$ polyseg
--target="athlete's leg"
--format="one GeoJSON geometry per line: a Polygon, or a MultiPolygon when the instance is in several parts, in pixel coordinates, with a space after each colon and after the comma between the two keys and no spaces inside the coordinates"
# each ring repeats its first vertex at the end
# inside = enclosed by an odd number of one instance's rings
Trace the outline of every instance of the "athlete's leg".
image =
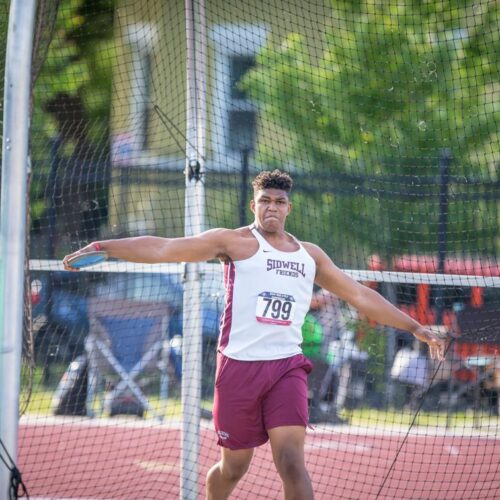
{"type": "Polygon", "coordinates": [[[312,486],[310,478],[305,466],[304,455],[305,427],[301,426],[284,426],[273,428],[268,430],[273,457],[275,465],[283,483],[285,500],[311,500],[314,498],[312,486]]]}
{"type": "Polygon", "coordinates": [[[227,499],[239,481],[247,471],[253,455],[253,448],[238,450],[233,450],[221,447],[221,460],[208,471],[206,481],[206,500],[223,500],[227,499]]]}
{"type": "Polygon", "coordinates": [[[304,454],[305,429],[308,424],[308,401],[307,374],[310,370],[312,364],[303,356],[297,356],[283,361],[284,367],[289,370],[279,378],[267,395],[263,403],[263,412],[265,424],[270,441],[275,464],[283,483],[285,500],[313,500],[313,492],[310,479],[305,467],[304,454]]]}

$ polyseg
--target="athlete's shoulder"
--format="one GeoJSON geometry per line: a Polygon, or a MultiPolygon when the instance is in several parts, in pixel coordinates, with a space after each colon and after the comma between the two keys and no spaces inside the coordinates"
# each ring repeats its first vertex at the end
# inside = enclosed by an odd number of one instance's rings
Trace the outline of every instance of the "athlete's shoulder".
{"type": "Polygon", "coordinates": [[[240,239],[249,238],[253,238],[250,228],[247,225],[246,227],[242,227],[234,229],[224,228],[215,228],[205,231],[206,232],[203,234],[212,235],[217,238],[232,239],[236,240],[240,239]]]}
{"type": "Polygon", "coordinates": [[[323,252],[321,248],[317,245],[313,243],[305,241],[300,241],[300,242],[305,249],[310,253],[314,253],[323,252]]]}
{"type": "Polygon", "coordinates": [[[315,261],[318,265],[323,259],[328,258],[326,254],[323,249],[316,244],[309,242],[301,241],[301,243],[304,248],[315,261]]]}
{"type": "Polygon", "coordinates": [[[240,239],[246,236],[251,236],[251,231],[247,228],[239,228],[235,229],[223,228],[212,228],[201,233],[201,236],[208,238],[227,240],[236,239],[240,239]]]}
{"type": "Polygon", "coordinates": [[[239,260],[248,257],[250,254],[255,252],[254,246],[257,246],[257,242],[253,236],[249,227],[236,228],[236,229],[219,228],[211,229],[204,234],[210,234],[220,242],[223,249],[217,257],[223,261],[234,260],[239,260]]]}

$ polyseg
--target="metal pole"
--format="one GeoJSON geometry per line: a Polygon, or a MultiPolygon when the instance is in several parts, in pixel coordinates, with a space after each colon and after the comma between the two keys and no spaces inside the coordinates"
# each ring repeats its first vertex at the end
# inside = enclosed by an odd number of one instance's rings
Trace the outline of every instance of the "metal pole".
{"type": "MultiPolygon", "coordinates": [[[[452,156],[450,149],[444,149],[441,153],[439,161],[439,214],[437,239],[438,243],[438,267],[437,272],[444,275],[445,269],[445,264],[447,248],[447,233],[448,211],[448,206],[449,168],[452,156]]],[[[443,287],[439,286],[436,291],[436,324],[441,325],[443,316],[443,287]]]]}
{"type": "MultiPolygon", "coordinates": [[[[395,358],[396,352],[396,329],[390,327],[386,329],[387,333],[385,354],[386,358],[385,367],[385,381],[386,387],[385,402],[387,406],[392,407],[394,406],[395,392],[394,380],[392,379],[391,372],[391,368],[395,358]]],[[[397,303],[396,290],[395,283],[383,283],[383,294],[386,299],[394,305],[398,304],[397,303]]]]}
{"type": "Polygon", "coordinates": [[[250,148],[243,148],[241,152],[242,165],[241,174],[241,189],[240,212],[239,216],[240,222],[240,226],[244,226],[246,224],[247,204],[247,197],[249,170],[249,162],[250,148]]]}
{"type": "MultiPolygon", "coordinates": [[[[204,163],[206,108],[206,53],[207,49],[204,0],[186,0],[185,6],[186,18],[187,72],[186,147],[185,236],[197,234],[204,230],[204,199],[204,163]]],[[[202,326],[201,286],[198,263],[187,263],[186,268],[183,305],[182,387],[182,417],[183,421],[181,451],[180,496],[181,500],[194,500],[198,499],[199,472],[198,468],[201,394],[202,326]]]]}
{"type": "MultiPolygon", "coordinates": [[[[52,139],[50,147],[50,169],[48,181],[49,195],[47,202],[47,217],[48,221],[47,240],[47,252],[46,254],[48,259],[55,259],[56,218],[56,209],[55,202],[57,187],[57,176],[60,160],[59,151],[61,144],[61,140],[59,136],[52,139]]],[[[50,290],[47,297],[51,296],[50,290]]]]}
{"type": "MultiPolygon", "coordinates": [[[[10,6],[5,75],[2,157],[1,213],[0,242],[0,438],[11,458],[16,462],[17,456],[18,422],[23,320],[23,300],[27,199],[28,153],[30,110],[31,70],[33,35],[36,6],[36,0],[12,0],[10,6]]],[[[9,498],[9,488],[10,474],[6,467],[0,463],[0,498],[9,498]]]]}

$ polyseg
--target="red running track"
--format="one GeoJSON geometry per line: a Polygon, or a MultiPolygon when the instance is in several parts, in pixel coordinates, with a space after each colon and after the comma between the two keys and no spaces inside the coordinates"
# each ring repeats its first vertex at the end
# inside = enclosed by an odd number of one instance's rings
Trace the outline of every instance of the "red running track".
{"type": "MultiPolygon", "coordinates": [[[[318,428],[309,432],[306,443],[307,464],[311,475],[317,500],[346,499],[485,499],[500,498],[500,441],[496,436],[490,437],[459,435],[428,435],[412,433],[404,445],[388,478],[384,481],[404,437],[404,432],[378,432],[374,429],[318,428]]],[[[180,432],[178,427],[143,423],[139,424],[114,421],[87,420],[71,421],[64,419],[58,424],[40,419],[41,423],[29,422],[20,424],[18,463],[31,498],[38,499],[146,500],[179,498],[180,432]]],[[[231,498],[240,499],[282,499],[280,482],[272,464],[270,449],[267,445],[257,449],[250,469],[231,498]]],[[[201,436],[198,497],[203,498],[203,484],[206,471],[218,458],[218,448],[215,443],[213,431],[204,428],[201,436]]]]}

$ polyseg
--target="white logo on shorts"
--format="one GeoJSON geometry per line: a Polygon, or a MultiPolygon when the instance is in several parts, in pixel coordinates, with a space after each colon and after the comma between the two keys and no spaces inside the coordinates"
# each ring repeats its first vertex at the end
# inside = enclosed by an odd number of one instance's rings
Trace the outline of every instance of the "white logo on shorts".
{"type": "Polygon", "coordinates": [[[229,434],[226,432],[221,430],[217,432],[221,440],[224,440],[229,438],[229,434]]]}

